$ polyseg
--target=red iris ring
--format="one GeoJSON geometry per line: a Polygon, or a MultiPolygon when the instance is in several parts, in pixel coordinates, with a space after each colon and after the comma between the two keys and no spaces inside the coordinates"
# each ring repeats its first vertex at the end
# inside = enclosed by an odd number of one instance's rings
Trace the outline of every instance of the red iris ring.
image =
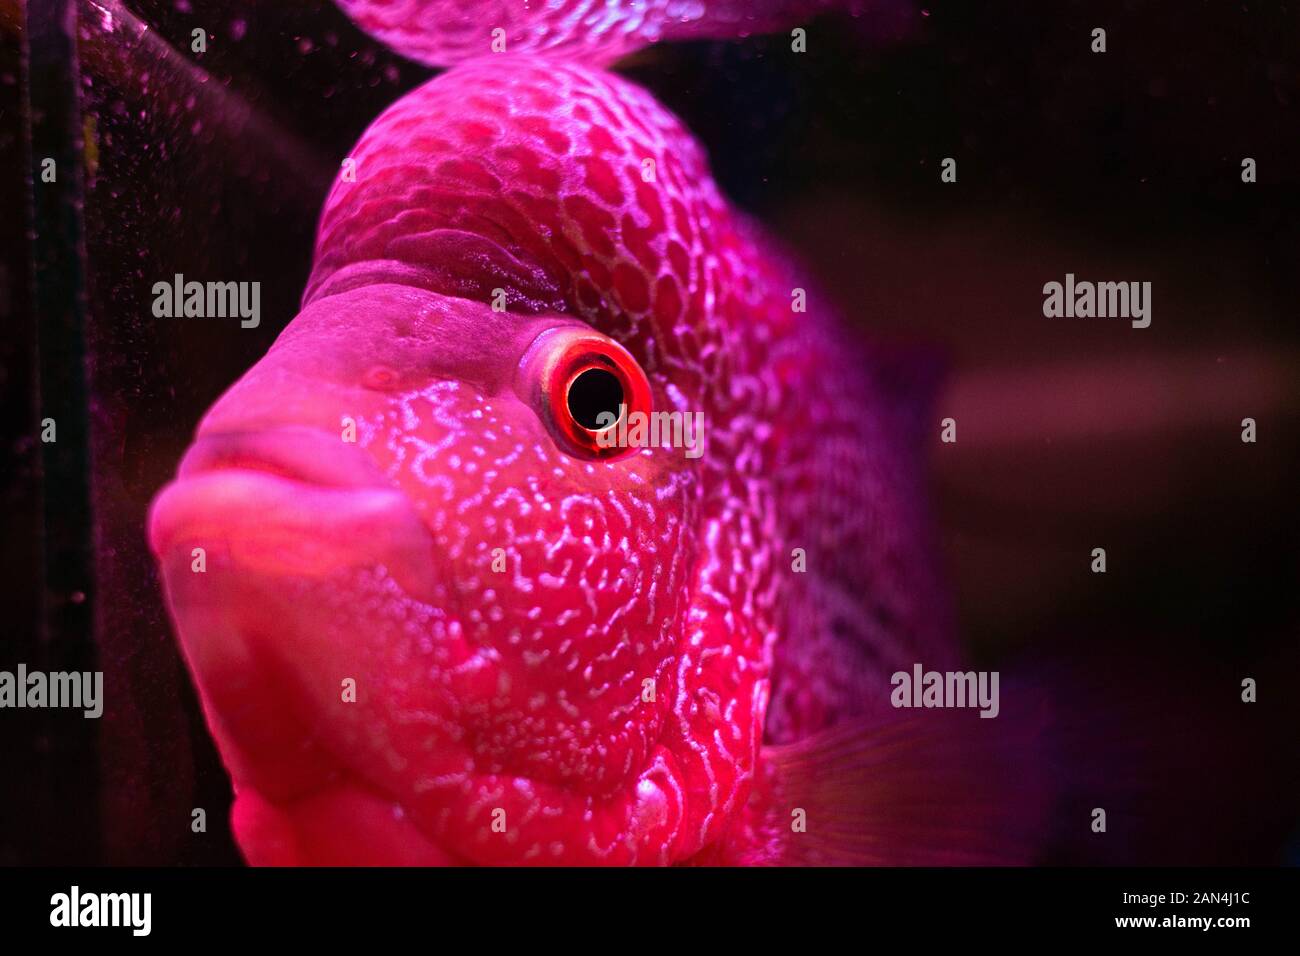
{"type": "Polygon", "coordinates": [[[577,420],[571,410],[569,399],[574,382],[584,373],[594,369],[605,371],[613,375],[621,387],[625,417],[634,413],[650,414],[652,403],[649,384],[643,372],[629,353],[614,341],[594,336],[583,336],[564,347],[554,364],[548,392],[551,419],[562,443],[580,455],[605,460],[620,458],[636,450],[608,441],[619,427],[622,417],[606,428],[592,429],[577,420]],[[601,444],[602,434],[607,441],[601,444]]]}

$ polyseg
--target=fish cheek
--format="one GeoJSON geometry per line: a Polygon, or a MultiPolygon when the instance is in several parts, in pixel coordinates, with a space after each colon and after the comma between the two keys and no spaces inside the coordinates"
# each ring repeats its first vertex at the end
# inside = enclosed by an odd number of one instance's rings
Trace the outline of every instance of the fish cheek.
{"type": "Polygon", "coordinates": [[[435,539],[434,560],[448,596],[447,608],[472,658],[448,678],[476,768],[487,773],[514,773],[600,797],[630,786],[660,736],[674,691],[679,618],[691,556],[683,511],[688,485],[665,487],[651,464],[580,461],[558,450],[531,410],[517,401],[484,395],[462,383],[447,382],[401,398],[368,431],[374,453],[413,500],[435,539]]]}
{"type": "MultiPolygon", "coordinates": [[[[567,494],[512,543],[515,571],[487,596],[492,603],[486,621],[468,624],[467,638],[491,656],[507,684],[506,693],[476,716],[473,729],[496,757],[534,778],[604,796],[628,786],[660,736],[675,678],[678,602],[655,555],[638,546],[619,512],[591,495],[567,494]]],[[[675,519],[665,518],[668,537],[675,536],[675,519]]]]}
{"type": "Polygon", "coordinates": [[[602,795],[620,787],[645,760],[663,717],[663,697],[641,694],[644,680],[664,682],[675,647],[672,596],[659,599],[661,616],[652,616],[655,571],[646,555],[631,545],[626,519],[609,502],[566,481],[540,483],[529,473],[503,475],[498,507],[480,517],[479,537],[495,546],[472,553],[455,573],[466,641],[495,676],[465,689],[467,727],[495,771],[512,770],[545,781],[602,795]]]}

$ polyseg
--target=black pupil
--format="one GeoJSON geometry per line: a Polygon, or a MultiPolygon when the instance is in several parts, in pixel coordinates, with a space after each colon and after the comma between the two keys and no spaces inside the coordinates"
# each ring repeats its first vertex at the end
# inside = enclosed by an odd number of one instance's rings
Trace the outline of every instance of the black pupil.
{"type": "Polygon", "coordinates": [[[624,401],[623,389],[619,380],[612,372],[599,368],[591,368],[580,373],[571,383],[567,397],[569,412],[577,423],[589,430],[596,431],[612,423],[608,417],[602,424],[598,417],[603,413],[610,413],[617,418],[620,406],[624,401]]]}

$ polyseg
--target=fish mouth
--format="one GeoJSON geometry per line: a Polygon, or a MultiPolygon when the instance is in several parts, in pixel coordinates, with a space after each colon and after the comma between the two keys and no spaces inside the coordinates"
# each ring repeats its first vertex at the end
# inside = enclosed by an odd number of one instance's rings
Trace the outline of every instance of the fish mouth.
{"type": "Polygon", "coordinates": [[[161,489],[150,509],[147,538],[162,571],[177,637],[237,790],[236,828],[252,828],[249,861],[259,863],[365,861],[331,833],[352,816],[401,860],[401,848],[416,862],[456,862],[451,855],[420,835],[403,815],[404,804],[337,756],[317,726],[320,709],[302,696],[303,677],[272,647],[296,627],[284,610],[261,608],[262,595],[290,586],[329,581],[340,573],[380,567],[417,602],[433,599],[434,538],[408,497],[388,481],[367,453],[333,433],[305,427],[202,432],[181,460],[175,480],[161,489]],[[267,833],[284,854],[266,854],[267,833]]]}
{"type": "Polygon", "coordinates": [[[152,551],[161,562],[182,547],[222,549],[237,564],[259,572],[322,577],[343,568],[382,564],[414,599],[429,600],[433,595],[432,561],[433,537],[408,497],[385,477],[370,457],[356,445],[316,428],[290,427],[202,434],[181,460],[176,479],[159,493],[150,510],[148,536],[152,551]]]}

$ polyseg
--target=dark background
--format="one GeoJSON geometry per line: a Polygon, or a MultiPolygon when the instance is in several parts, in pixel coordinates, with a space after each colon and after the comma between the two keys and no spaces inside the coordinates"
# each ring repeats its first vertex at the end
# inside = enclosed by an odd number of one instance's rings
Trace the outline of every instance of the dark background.
{"type": "MultiPolygon", "coordinates": [[[[1102,674],[1194,664],[1224,677],[1224,700],[1234,703],[1241,675],[1259,678],[1258,724],[1264,757],[1294,772],[1300,726],[1278,700],[1300,698],[1296,490],[1300,476],[1300,281],[1300,13],[1283,3],[953,3],[892,7],[877,19],[827,16],[808,23],[808,53],[791,54],[788,36],[656,46],[617,67],[652,90],[704,142],[723,190],[786,241],[865,335],[934,349],[950,371],[935,405],[934,482],[940,532],[963,632],[978,662],[1083,649],[1102,674]],[[1153,282],[1153,325],[1140,331],[1119,320],[1045,320],[1041,287],[1069,271],[1081,279],[1153,282]],[[937,443],[939,417],[958,419],[958,445],[937,443]],[[1107,548],[1108,575],[1089,574],[1089,551],[1107,548]],[[1239,442],[1241,418],[1258,419],[1258,444],[1239,442]],[[958,159],[958,183],[939,182],[940,160],[958,159]],[[1091,29],[1106,28],[1108,53],[1090,53],[1091,29]],[[1258,183],[1241,183],[1241,158],[1257,160],[1258,183]]],[[[81,3],[79,39],[87,344],[90,378],[95,634],[42,637],[39,623],[61,599],[41,577],[35,343],[19,46],[21,17],[15,0],[0,0],[0,169],[0,280],[5,431],[0,667],[92,657],[104,671],[109,709],[99,722],[60,712],[0,713],[0,863],[238,863],[225,820],[230,791],[170,633],[142,526],[149,499],[170,476],[203,410],[263,353],[294,313],[309,268],[316,214],[336,168],[367,124],[394,99],[432,74],[363,37],[333,5],[316,0],[81,3]],[[262,282],[262,327],[153,318],[151,285],[174,274],[262,282]],[[208,833],[190,833],[191,808],[208,810],[208,833]],[[208,31],[207,53],[189,52],[194,27],[208,31]]],[[[1229,850],[1172,853],[1172,862],[1283,862],[1300,807],[1259,791],[1271,777],[1243,781],[1239,807],[1269,825],[1243,828],[1229,850]]],[[[1065,846],[1046,862],[1096,862],[1065,846]]]]}

